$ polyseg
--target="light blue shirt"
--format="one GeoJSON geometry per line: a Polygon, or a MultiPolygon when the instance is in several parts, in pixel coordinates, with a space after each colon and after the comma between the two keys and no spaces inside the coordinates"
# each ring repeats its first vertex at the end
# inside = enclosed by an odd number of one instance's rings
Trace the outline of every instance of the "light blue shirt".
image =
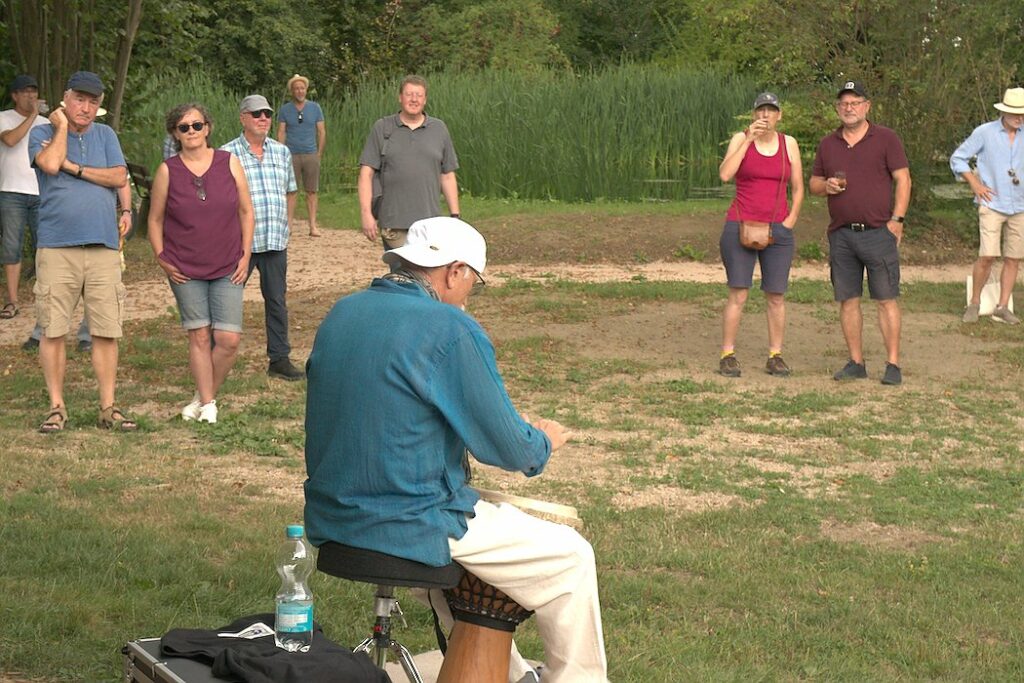
{"type": "Polygon", "coordinates": [[[318,152],[317,122],[324,121],[323,111],[317,103],[306,100],[301,113],[301,122],[299,118],[300,114],[294,102],[286,102],[278,110],[278,121],[285,123],[285,143],[293,154],[313,154],[318,152]]]}
{"type": "Polygon", "coordinates": [[[262,161],[251,150],[244,134],[222,146],[223,150],[229,151],[239,159],[247,180],[254,210],[255,224],[252,252],[284,251],[287,247],[289,231],[287,216],[287,193],[297,192],[297,185],[292,164],[291,153],[286,146],[268,137],[264,140],[262,161]]]}
{"type": "MultiPolygon", "coordinates": [[[[119,249],[119,230],[116,209],[116,191],[62,171],[52,176],[36,168],[40,199],[37,246],[45,248],[56,248],[100,244],[114,250],[119,249]]],[[[109,126],[93,122],[82,135],[68,131],[66,158],[72,163],[95,168],[123,167],[127,179],[126,163],[115,133],[109,126]]],[[[42,142],[52,139],[55,130],[51,123],[31,129],[28,149],[29,157],[33,162],[42,149],[42,142]]]]}
{"type": "Polygon", "coordinates": [[[984,185],[992,189],[995,194],[991,202],[974,201],[1005,215],[1012,215],[1024,212],[1024,128],[1018,129],[1011,146],[1008,134],[1001,119],[978,126],[950,157],[950,168],[958,176],[967,171],[973,171],[984,185]],[[1013,185],[1013,177],[1008,173],[1012,168],[1015,172],[1020,184],[1013,185]],[[970,160],[977,157],[976,169],[971,169],[970,160]]]}
{"type": "Polygon", "coordinates": [[[550,457],[550,443],[546,435],[523,420],[510,401],[497,368],[493,347],[479,323],[456,307],[435,301],[420,286],[375,279],[369,288],[339,300],[320,326],[307,365],[305,521],[308,537],[315,546],[331,541],[401,557],[439,567],[451,562],[448,538],[461,538],[467,530],[466,520],[480,496],[468,484],[462,461],[467,448],[478,461],[529,476],[539,475],[550,457]]]}

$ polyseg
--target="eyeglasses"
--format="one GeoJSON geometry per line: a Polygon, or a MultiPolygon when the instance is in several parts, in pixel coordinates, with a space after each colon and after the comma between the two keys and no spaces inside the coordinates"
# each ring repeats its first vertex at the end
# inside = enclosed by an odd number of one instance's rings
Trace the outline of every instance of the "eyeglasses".
{"type": "Polygon", "coordinates": [[[858,101],[847,101],[843,102],[841,101],[836,103],[837,108],[842,109],[854,109],[858,108],[864,104],[868,100],[860,100],[858,101]]]}
{"type": "Polygon", "coordinates": [[[1016,169],[1009,169],[1007,174],[1011,177],[1013,185],[1020,185],[1020,179],[1017,175],[1016,169]]]}
{"type": "Polygon", "coordinates": [[[190,128],[195,131],[200,131],[204,129],[208,122],[194,122],[190,124],[185,123],[181,123],[177,125],[177,129],[180,133],[184,134],[188,132],[190,128]]]}
{"type": "Polygon", "coordinates": [[[193,177],[193,183],[196,189],[196,193],[199,200],[205,202],[207,198],[207,195],[204,184],[204,177],[193,177]]]}
{"type": "Polygon", "coordinates": [[[255,119],[264,118],[271,119],[273,114],[272,110],[266,109],[261,109],[263,110],[252,111],[248,113],[255,119]]]}
{"type": "Polygon", "coordinates": [[[297,114],[297,119],[299,124],[303,124],[303,115],[302,111],[298,111],[297,114]]]}

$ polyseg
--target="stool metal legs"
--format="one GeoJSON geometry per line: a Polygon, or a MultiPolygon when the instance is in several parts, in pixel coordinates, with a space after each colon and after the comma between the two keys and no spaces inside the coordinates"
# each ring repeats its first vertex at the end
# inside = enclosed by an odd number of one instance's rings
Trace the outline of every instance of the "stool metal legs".
{"type": "Polygon", "coordinates": [[[392,619],[397,616],[403,626],[407,625],[397,599],[394,596],[394,586],[378,585],[375,600],[375,611],[376,619],[372,635],[354,648],[354,652],[363,652],[370,656],[378,668],[384,669],[389,651],[393,653],[401,665],[411,683],[424,683],[414,663],[413,658],[409,650],[391,637],[392,619]]]}

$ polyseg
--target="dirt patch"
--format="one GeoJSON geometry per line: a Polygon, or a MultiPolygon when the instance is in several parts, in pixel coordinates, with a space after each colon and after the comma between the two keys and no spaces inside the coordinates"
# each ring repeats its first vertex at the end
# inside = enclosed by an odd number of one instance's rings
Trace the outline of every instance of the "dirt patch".
{"type": "Polygon", "coordinates": [[[676,487],[660,485],[637,490],[623,490],[613,495],[612,502],[616,508],[623,510],[653,507],[687,513],[697,513],[749,505],[738,496],[712,492],[699,493],[676,487]]]}
{"type": "Polygon", "coordinates": [[[847,524],[834,520],[824,520],[820,527],[821,534],[830,540],[840,543],[856,543],[874,548],[908,552],[916,552],[924,545],[946,541],[943,537],[918,530],[891,525],[880,525],[874,522],[864,521],[853,524],[847,524]]]}

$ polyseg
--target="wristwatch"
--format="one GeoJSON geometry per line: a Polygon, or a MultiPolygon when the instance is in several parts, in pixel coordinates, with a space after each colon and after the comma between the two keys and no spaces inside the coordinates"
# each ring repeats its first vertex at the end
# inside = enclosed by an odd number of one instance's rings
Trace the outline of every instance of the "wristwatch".
{"type": "Polygon", "coordinates": [[[452,213],[451,212],[450,217],[458,219],[460,219],[460,213],[452,213]]]}
{"type": "Polygon", "coordinates": [[[78,169],[76,173],[76,178],[81,178],[83,174],[84,170],[85,167],[82,165],[80,163],[78,169]]]}
{"type": "Polygon", "coordinates": [[[889,220],[894,221],[902,224],[905,220],[904,216],[893,215],[889,220]]]}

